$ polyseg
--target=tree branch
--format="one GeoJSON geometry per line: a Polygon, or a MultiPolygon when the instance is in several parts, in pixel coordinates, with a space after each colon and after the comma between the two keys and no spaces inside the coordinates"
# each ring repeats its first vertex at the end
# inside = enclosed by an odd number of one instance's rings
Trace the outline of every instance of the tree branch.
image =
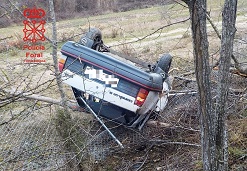
{"type": "MultiPolygon", "coordinates": [[[[235,68],[237,69],[237,72],[234,73],[244,77],[247,77],[247,68],[244,67],[240,65],[239,61],[237,59],[233,53],[231,56],[231,57],[235,64],[235,68]]],[[[221,35],[218,29],[211,19],[208,12],[206,12],[206,17],[210,24],[214,30],[218,38],[221,40],[221,35]]],[[[179,2],[175,0],[174,0],[175,2],[184,7],[186,7],[186,6],[179,2]]],[[[215,67],[219,65],[219,60],[212,66],[215,67]]],[[[181,0],[187,4],[189,3],[189,0],[181,0]]]]}
{"type": "MultiPolygon", "coordinates": [[[[51,104],[58,105],[64,107],[63,103],[62,103],[61,99],[56,99],[40,95],[36,94],[22,92],[14,90],[4,90],[4,92],[6,92],[13,96],[18,96],[18,99],[22,98],[26,98],[27,99],[41,101],[51,104]]],[[[76,101],[72,100],[68,100],[66,106],[74,111],[84,112],[87,113],[85,109],[79,106],[76,101]]],[[[171,126],[169,123],[159,122],[161,121],[148,120],[146,124],[150,126],[162,128],[172,127],[171,126]]]]}
{"type": "MultiPolygon", "coordinates": [[[[64,105],[62,103],[61,99],[56,99],[40,95],[36,94],[22,92],[14,90],[4,90],[4,92],[6,92],[13,96],[18,96],[20,98],[24,98],[34,100],[42,101],[47,103],[52,104],[58,105],[64,107],[64,105]]],[[[78,105],[75,101],[71,100],[69,100],[67,104],[67,108],[68,107],[73,110],[78,111],[85,111],[84,108],[82,108],[79,106],[78,105]]]]}
{"type": "Polygon", "coordinates": [[[155,140],[151,140],[148,142],[154,143],[156,145],[160,144],[161,145],[165,145],[170,144],[179,145],[190,146],[197,147],[201,147],[201,145],[199,144],[195,144],[184,142],[173,142],[165,140],[159,139],[155,140]]]}

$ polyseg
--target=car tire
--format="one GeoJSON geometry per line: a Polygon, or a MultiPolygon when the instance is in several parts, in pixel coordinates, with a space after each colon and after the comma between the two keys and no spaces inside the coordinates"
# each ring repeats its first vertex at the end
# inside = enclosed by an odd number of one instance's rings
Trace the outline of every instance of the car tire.
{"type": "Polygon", "coordinates": [[[100,42],[102,39],[102,34],[100,30],[96,28],[91,28],[90,28],[88,33],[87,31],[86,37],[87,37],[95,42],[100,42]]]}
{"type": "Polygon", "coordinates": [[[159,60],[157,64],[156,68],[160,67],[165,73],[168,73],[169,70],[171,65],[172,60],[172,56],[169,54],[164,54],[159,60]]]}
{"type": "Polygon", "coordinates": [[[102,45],[102,34],[100,30],[96,28],[90,28],[88,32],[84,35],[81,38],[79,42],[81,44],[88,47],[98,51],[100,46],[101,43],[102,45]]]}

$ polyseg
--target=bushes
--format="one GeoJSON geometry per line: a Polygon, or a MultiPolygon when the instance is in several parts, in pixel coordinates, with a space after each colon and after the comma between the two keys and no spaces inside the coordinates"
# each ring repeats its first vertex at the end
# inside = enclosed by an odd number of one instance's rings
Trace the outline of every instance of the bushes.
{"type": "MultiPolygon", "coordinates": [[[[139,1],[135,0],[82,0],[72,0],[68,1],[64,0],[54,0],[55,11],[57,20],[62,20],[72,18],[76,16],[82,16],[89,15],[102,14],[106,12],[110,12],[127,11],[135,9],[148,7],[154,5],[163,5],[169,2],[171,0],[156,0],[152,1],[148,0],[139,1]]],[[[0,14],[9,13],[1,18],[0,23],[0,27],[7,27],[15,23],[21,24],[23,18],[19,12],[6,0],[0,0],[0,4],[4,4],[5,5],[0,7],[0,14]]],[[[21,12],[26,8],[34,8],[32,7],[43,8],[46,12],[49,17],[48,1],[37,1],[27,0],[25,1],[17,0],[16,5],[21,12]]]]}

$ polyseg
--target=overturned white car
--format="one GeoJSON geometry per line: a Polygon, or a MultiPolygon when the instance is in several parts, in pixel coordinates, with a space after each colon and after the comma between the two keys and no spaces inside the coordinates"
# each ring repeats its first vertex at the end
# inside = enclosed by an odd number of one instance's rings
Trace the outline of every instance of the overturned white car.
{"type": "Polygon", "coordinates": [[[85,107],[85,102],[97,115],[125,125],[131,127],[142,127],[153,112],[162,112],[166,106],[169,88],[168,72],[171,64],[172,59],[171,55],[167,54],[163,55],[158,62],[154,66],[147,68],[147,72],[136,66],[127,63],[116,58],[109,54],[109,50],[103,43],[101,33],[98,29],[90,29],[81,39],[79,43],[71,41],[67,42],[63,45],[61,50],[62,56],[59,62],[59,68],[61,72],[63,82],[71,86],[75,97],[80,107],[85,107]]]}

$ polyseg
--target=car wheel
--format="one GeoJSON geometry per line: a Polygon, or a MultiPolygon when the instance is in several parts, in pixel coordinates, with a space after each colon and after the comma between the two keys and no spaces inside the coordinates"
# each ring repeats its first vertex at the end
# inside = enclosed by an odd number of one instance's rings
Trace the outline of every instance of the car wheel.
{"type": "Polygon", "coordinates": [[[165,73],[168,73],[169,70],[171,65],[172,60],[172,56],[169,54],[164,54],[159,60],[157,64],[156,68],[160,67],[165,73]]]}
{"type": "Polygon", "coordinates": [[[88,32],[84,35],[81,38],[79,43],[83,45],[98,51],[100,46],[101,43],[102,45],[102,34],[100,30],[96,28],[90,28],[88,32]]]}
{"type": "Polygon", "coordinates": [[[89,31],[84,34],[81,38],[78,43],[82,45],[95,50],[101,52],[110,52],[108,47],[103,44],[102,35],[101,31],[99,29],[95,28],[90,28],[89,31]]]}
{"type": "Polygon", "coordinates": [[[94,41],[95,42],[100,42],[102,39],[102,34],[100,30],[96,28],[90,28],[89,30],[82,38],[86,37],[89,38],[89,39],[94,41]]]}

